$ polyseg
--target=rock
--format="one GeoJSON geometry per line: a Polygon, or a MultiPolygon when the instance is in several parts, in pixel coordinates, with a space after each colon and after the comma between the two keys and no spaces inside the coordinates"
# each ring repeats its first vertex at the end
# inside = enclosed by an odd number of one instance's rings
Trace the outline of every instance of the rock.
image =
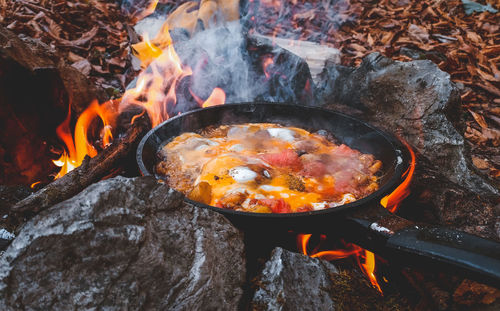
{"type": "Polygon", "coordinates": [[[6,186],[0,185],[0,251],[3,251],[8,245],[13,238],[15,229],[19,224],[19,219],[13,217],[9,217],[10,207],[28,196],[34,191],[26,186],[6,186]]]}
{"type": "Polygon", "coordinates": [[[242,292],[242,285],[245,281],[245,266],[242,234],[231,225],[223,216],[209,210],[197,208],[185,203],[182,195],[151,177],[127,178],[117,177],[94,184],[76,196],[41,213],[26,223],[0,260],[0,303],[4,310],[32,309],[53,310],[82,309],[102,309],[115,310],[132,309],[181,310],[216,309],[233,310],[237,308],[242,292]]]}
{"type": "Polygon", "coordinates": [[[308,257],[304,255],[290,252],[280,248],[276,248],[273,252],[269,261],[266,263],[258,282],[258,287],[252,300],[253,308],[257,310],[294,310],[299,308],[299,306],[309,310],[331,310],[335,308],[335,305],[329,294],[332,284],[329,275],[338,273],[337,268],[329,262],[308,257]]]}
{"type": "Polygon", "coordinates": [[[441,170],[433,165],[423,157],[418,157],[416,169],[412,180],[410,197],[405,202],[398,213],[403,217],[416,221],[445,226],[480,236],[484,238],[500,241],[500,234],[497,230],[499,223],[497,207],[495,202],[482,197],[464,187],[450,181],[443,174],[441,170]]]}
{"type": "Polygon", "coordinates": [[[433,62],[426,60],[403,62],[394,61],[374,53],[366,57],[359,68],[351,68],[329,64],[323,73],[323,79],[317,90],[320,105],[354,115],[374,125],[403,138],[413,147],[417,154],[417,164],[411,187],[412,197],[408,200],[409,204],[403,204],[400,214],[413,220],[445,225],[487,238],[500,240],[495,206],[498,199],[498,185],[480,175],[472,162],[468,148],[463,137],[465,125],[462,119],[461,105],[458,89],[451,81],[449,75],[438,68],[433,62]]]}
{"type": "Polygon", "coordinates": [[[442,71],[430,60],[419,60],[408,62],[393,61],[376,53],[367,56],[358,68],[350,68],[333,65],[328,66],[323,73],[324,80],[318,87],[320,94],[320,104],[327,107],[346,111],[346,107],[362,113],[362,117],[369,122],[390,132],[398,134],[408,141],[414,148],[440,170],[447,179],[476,193],[496,197],[499,193],[498,186],[492,184],[477,173],[472,164],[463,137],[465,125],[462,119],[459,92],[447,73],[442,71]]]}
{"type": "Polygon", "coordinates": [[[287,251],[281,248],[275,248],[256,282],[256,290],[251,303],[252,310],[376,310],[408,310],[408,302],[397,294],[386,294],[385,298],[374,288],[370,285],[364,276],[356,272],[340,271],[332,264],[326,261],[287,251]]]}

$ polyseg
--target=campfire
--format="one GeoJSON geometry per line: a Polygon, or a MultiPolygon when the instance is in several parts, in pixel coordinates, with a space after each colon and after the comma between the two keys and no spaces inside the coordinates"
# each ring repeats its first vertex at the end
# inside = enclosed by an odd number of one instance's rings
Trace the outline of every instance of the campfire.
{"type": "MultiPolygon", "coordinates": [[[[12,12],[58,44],[76,61],[69,67],[45,43],[23,39],[11,32],[25,29],[8,17],[8,28],[0,28],[0,112],[6,133],[0,142],[2,171],[2,223],[0,229],[0,302],[12,309],[28,306],[77,307],[269,309],[298,307],[360,309],[376,308],[439,309],[499,304],[500,258],[495,218],[499,192],[497,184],[473,167],[465,140],[459,89],[435,64],[427,60],[394,61],[377,54],[366,55],[356,68],[339,65],[342,52],[323,36],[337,36],[341,28],[363,17],[359,4],[347,0],[330,3],[286,1],[192,1],[184,2],[127,0],[115,5],[93,0],[87,4],[52,1],[67,15],[56,16],[44,2],[22,1],[22,9],[1,1],[2,12],[12,12]],[[267,208],[254,212],[186,193],[186,197],[155,169],[160,149],[184,132],[195,136],[208,127],[255,123],[300,128],[335,140],[335,145],[381,161],[377,189],[351,200],[314,210],[312,201],[292,212],[289,200],[248,197],[267,208]],[[104,42],[103,31],[117,34],[110,22],[128,37],[128,53],[98,67],[75,53],[104,42]],[[108,19],[86,33],[81,26],[70,26],[83,34],[79,40],[56,24],[67,25],[71,10],[92,10],[108,19]],[[107,79],[123,84],[110,97],[100,90],[107,79]],[[97,72],[101,77],[91,83],[80,72],[97,72]],[[65,297],[57,284],[67,287],[65,297]],[[113,69],[122,76],[111,79],[113,69]]],[[[271,162],[271,155],[255,154],[265,164],[244,163],[253,174],[271,162]]],[[[286,138],[291,157],[300,162],[304,152],[292,147],[293,138],[286,138]]],[[[279,170],[289,169],[287,160],[277,159],[279,170]]],[[[485,120],[473,112],[485,132],[488,127],[485,120]]],[[[330,172],[334,187],[340,188],[339,177],[330,172]]],[[[296,169],[298,178],[311,178],[302,169],[296,169]]],[[[366,48],[351,44],[358,54],[366,48]]]]}

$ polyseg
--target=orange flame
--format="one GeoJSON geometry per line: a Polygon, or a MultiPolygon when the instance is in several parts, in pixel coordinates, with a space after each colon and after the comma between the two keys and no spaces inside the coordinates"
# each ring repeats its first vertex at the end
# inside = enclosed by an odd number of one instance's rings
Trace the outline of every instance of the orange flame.
{"type": "Polygon", "coordinates": [[[374,273],[375,269],[376,262],[375,261],[375,254],[367,250],[363,250],[364,252],[364,261],[362,264],[359,260],[359,256],[358,259],[358,263],[361,267],[365,275],[367,275],[371,284],[381,293],[383,294],[383,293],[380,286],[374,273]]]}
{"type": "MultiPolygon", "coordinates": [[[[341,249],[309,253],[307,248],[311,235],[309,234],[298,234],[297,239],[298,247],[302,253],[311,257],[324,259],[330,261],[345,258],[351,256],[355,256],[359,266],[363,272],[368,278],[373,287],[383,294],[380,286],[374,272],[376,267],[375,254],[354,244],[348,243],[345,249],[341,249]]],[[[413,176],[416,164],[416,160],[415,153],[406,141],[402,140],[410,152],[411,158],[410,165],[406,172],[402,176],[406,176],[403,182],[390,194],[381,199],[380,203],[391,212],[394,213],[402,202],[410,193],[409,187],[413,176]]]]}
{"type": "Polygon", "coordinates": [[[222,89],[218,88],[214,88],[214,89],[211,94],[208,98],[202,105],[203,108],[214,106],[221,105],[225,103],[226,95],[224,91],[222,89]]]}
{"type": "MultiPolygon", "coordinates": [[[[58,160],[52,162],[62,168],[55,178],[59,178],[80,165],[86,156],[94,157],[98,152],[94,144],[96,140],[101,140],[101,148],[106,148],[113,140],[112,130],[116,122],[117,117],[131,106],[139,106],[144,110],[132,118],[131,123],[146,112],[152,124],[156,126],[170,117],[168,112],[175,106],[177,101],[176,88],[178,83],[184,78],[193,74],[191,68],[183,65],[173,46],[167,27],[163,27],[154,40],[158,45],[150,41],[147,34],[143,35],[144,41],[133,46],[134,52],[141,61],[141,65],[144,69],[138,76],[135,88],[128,89],[120,100],[110,101],[100,105],[95,101],[78,117],[73,136],[70,129],[71,114],[70,110],[65,120],[56,130],[57,134],[66,145],[66,149],[58,160]],[[98,138],[88,136],[96,117],[102,121],[102,129],[98,138]]],[[[225,104],[226,95],[222,89],[216,87],[206,101],[199,101],[200,106],[207,107],[225,104]]],[[[157,1],[153,1],[151,6],[154,12],[157,1]]],[[[196,96],[192,96],[198,100],[196,96]]]]}
{"type": "Polygon", "coordinates": [[[110,109],[109,104],[99,105],[97,101],[93,101],[90,105],[79,117],[76,124],[74,134],[74,142],[70,130],[71,109],[69,109],[65,121],[57,128],[56,132],[66,145],[67,149],[58,160],[52,162],[61,169],[54,179],[59,178],[80,165],[83,161],[86,155],[92,157],[96,155],[97,151],[93,144],[89,139],[88,134],[88,130],[94,119],[98,116],[103,124],[103,128],[100,134],[102,141],[102,148],[107,147],[111,142],[113,138],[112,132],[115,116],[112,109],[110,109]]]}
{"type": "MultiPolygon", "coordinates": [[[[373,287],[375,287],[382,295],[383,293],[375,275],[375,255],[371,252],[364,249],[354,244],[350,243],[345,244],[345,249],[340,249],[316,252],[318,251],[309,252],[307,247],[311,237],[311,234],[297,234],[297,243],[302,253],[313,258],[319,258],[325,260],[331,261],[346,258],[351,256],[355,256],[359,266],[362,271],[368,278],[373,287]]],[[[321,236],[324,240],[325,237],[321,236]]]]}
{"type": "Polygon", "coordinates": [[[41,181],[39,181],[32,183],[30,186],[30,188],[34,189],[37,185],[41,183],[41,181]]]}
{"type": "Polygon", "coordinates": [[[414,152],[407,142],[403,140],[400,140],[405,144],[409,151],[411,156],[411,160],[410,165],[406,172],[402,176],[406,175],[405,180],[390,194],[382,198],[380,202],[382,206],[383,206],[387,209],[393,214],[398,208],[400,204],[410,193],[409,187],[414,173],[416,162],[416,158],[414,152]]]}

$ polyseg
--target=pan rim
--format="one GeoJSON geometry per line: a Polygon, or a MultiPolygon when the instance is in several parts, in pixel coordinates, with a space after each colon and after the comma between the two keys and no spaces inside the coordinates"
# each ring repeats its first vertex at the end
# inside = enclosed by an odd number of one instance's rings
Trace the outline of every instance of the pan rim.
{"type": "Polygon", "coordinates": [[[228,103],[223,105],[196,109],[186,112],[168,119],[150,130],[141,140],[137,148],[136,159],[140,173],[144,176],[155,176],[145,167],[142,157],[142,153],[144,146],[148,140],[158,129],[175,120],[202,111],[219,109],[224,108],[231,109],[231,107],[246,105],[250,107],[253,105],[276,105],[284,108],[289,107],[313,110],[330,114],[335,114],[363,125],[380,135],[389,142],[393,149],[396,159],[402,159],[395,164],[393,176],[383,185],[379,189],[367,196],[350,203],[345,204],[337,207],[315,211],[288,213],[257,213],[238,211],[216,207],[192,200],[185,197],[184,200],[193,205],[213,210],[220,213],[235,216],[240,216],[260,218],[274,218],[279,219],[306,216],[317,216],[325,214],[338,213],[345,211],[363,207],[370,203],[376,202],[378,204],[379,199],[393,191],[398,185],[402,175],[408,165],[409,153],[407,147],[402,144],[395,136],[384,131],[368,123],[347,114],[333,110],[310,106],[303,106],[294,104],[279,102],[271,102],[255,101],[257,102],[228,103]]]}

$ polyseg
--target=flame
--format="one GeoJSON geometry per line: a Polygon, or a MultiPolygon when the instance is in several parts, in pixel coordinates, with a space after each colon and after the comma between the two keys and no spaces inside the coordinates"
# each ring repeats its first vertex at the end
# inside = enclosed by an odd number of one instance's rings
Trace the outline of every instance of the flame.
{"type": "Polygon", "coordinates": [[[415,170],[416,160],[415,153],[407,142],[401,139],[401,140],[409,150],[411,157],[410,165],[406,172],[402,175],[405,176],[406,174],[405,180],[390,194],[386,196],[381,199],[380,204],[393,213],[397,210],[400,204],[410,193],[409,187],[415,170]]]}
{"type": "Polygon", "coordinates": [[[203,108],[214,106],[221,105],[225,103],[226,95],[224,91],[220,88],[214,88],[214,89],[211,94],[208,98],[202,105],[203,108]]]}
{"type": "Polygon", "coordinates": [[[139,43],[132,45],[133,52],[141,62],[141,66],[144,70],[152,61],[161,55],[163,51],[158,47],[150,41],[149,36],[146,32],[143,36],[143,41],[139,43]]]}
{"type": "Polygon", "coordinates": [[[359,256],[358,259],[358,263],[362,269],[365,275],[367,275],[370,282],[379,292],[383,294],[383,293],[380,286],[374,273],[375,269],[376,262],[375,261],[375,254],[367,250],[363,250],[364,254],[364,261],[362,264],[359,260],[359,256]]]}
{"type": "Polygon", "coordinates": [[[38,181],[33,183],[30,185],[30,188],[34,189],[36,185],[40,184],[41,182],[42,181],[38,181]]]}
{"type": "MultiPolygon", "coordinates": [[[[142,112],[132,117],[131,123],[134,123],[137,118],[146,113],[154,127],[169,118],[169,113],[177,103],[176,89],[180,81],[193,74],[191,68],[183,65],[175,50],[167,27],[163,27],[154,40],[150,42],[148,34],[144,34],[142,42],[133,46],[134,54],[140,59],[143,70],[138,76],[135,87],[127,90],[120,100],[112,100],[100,105],[97,101],[93,101],[87,109],[78,117],[73,136],[70,129],[71,111],[69,110],[66,118],[56,131],[58,135],[66,146],[66,149],[58,160],[53,161],[56,166],[62,168],[55,178],[59,178],[80,165],[86,156],[94,157],[99,152],[94,145],[96,141],[100,141],[100,147],[105,148],[114,141],[112,132],[118,116],[132,106],[143,108],[142,112]],[[100,119],[102,126],[99,136],[90,134],[94,129],[95,119],[100,119]]],[[[210,96],[204,101],[192,94],[201,107],[207,107],[224,104],[227,96],[221,88],[214,88],[210,96]]]]}
{"type": "Polygon", "coordinates": [[[68,110],[67,116],[63,123],[57,128],[56,132],[66,145],[67,151],[65,150],[59,159],[52,162],[61,169],[54,179],[59,178],[80,165],[83,161],[86,155],[92,157],[96,155],[97,151],[88,136],[88,129],[95,118],[99,117],[103,124],[103,128],[100,134],[102,141],[102,148],[107,147],[113,139],[112,129],[114,123],[115,115],[113,111],[109,106],[111,101],[103,105],[99,105],[97,101],[93,101],[85,111],[81,114],[76,123],[74,134],[74,141],[70,131],[71,109],[68,110]]]}
{"type": "MultiPolygon", "coordinates": [[[[311,234],[297,234],[297,242],[299,250],[305,255],[330,261],[355,256],[359,266],[363,272],[368,278],[373,287],[383,294],[375,273],[376,264],[375,255],[371,252],[351,243],[347,243],[344,249],[340,249],[317,252],[318,251],[308,252],[307,247],[311,237],[311,234]]],[[[406,141],[401,140],[409,150],[411,157],[410,166],[402,176],[406,176],[403,182],[390,194],[381,199],[380,204],[393,213],[396,211],[400,204],[410,193],[409,187],[414,173],[416,162],[415,153],[406,141]]]]}
{"type": "MultiPolygon", "coordinates": [[[[347,258],[348,257],[355,256],[357,262],[361,270],[368,278],[373,287],[377,289],[382,295],[383,293],[375,275],[375,255],[371,252],[351,243],[345,243],[345,248],[341,249],[322,251],[313,250],[312,252],[308,252],[308,245],[312,234],[297,234],[297,241],[298,247],[303,254],[311,257],[330,261],[347,258]]],[[[326,239],[325,235],[320,235],[322,240],[326,239]]]]}

